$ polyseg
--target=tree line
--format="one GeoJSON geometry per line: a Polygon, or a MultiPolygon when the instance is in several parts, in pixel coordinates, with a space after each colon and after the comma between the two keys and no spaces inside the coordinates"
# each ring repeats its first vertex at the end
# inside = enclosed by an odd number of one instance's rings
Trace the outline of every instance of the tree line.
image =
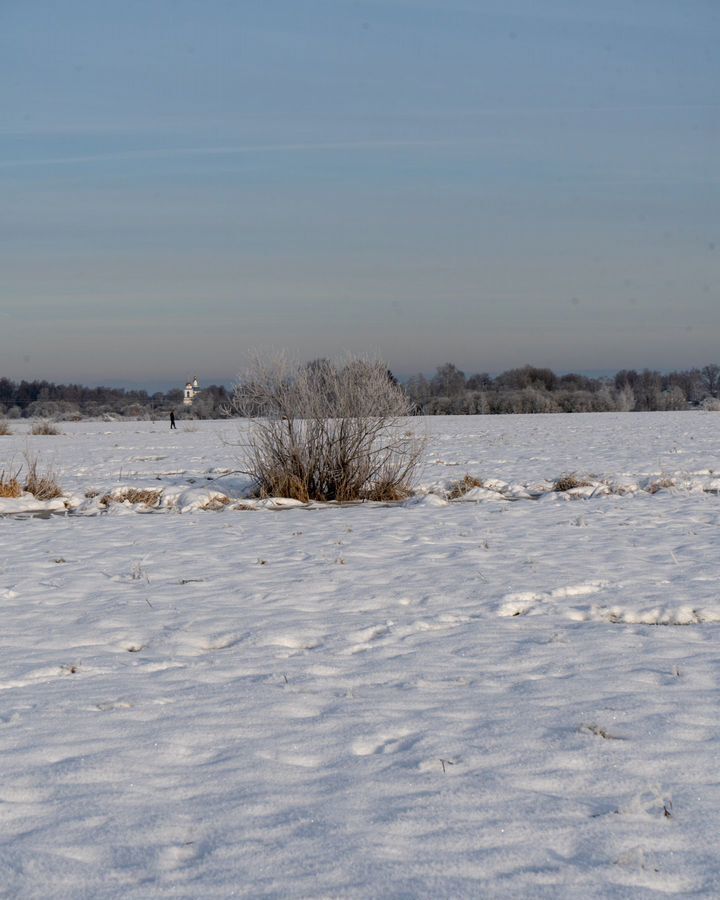
{"type": "Polygon", "coordinates": [[[528,365],[507,370],[492,378],[488,373],[473,374],[468,377],[453,364],[447,363],[437,368],[436,373],[429,378],[422,374],[412,376],[405,383],[404,387],[419,413],[426,415],[630,411],[682,410],[701,405],[720,408],[720,365],[710,364],[698,369],[662,373],[652,370],[621,370],[611,377],[594,378],[576,373],[557,375],[550,369],[528,365]]]}
{"type": "Polygon", "coordinates": [[[100,417],[122,417],[150,419],[169,415],[171,409],[187,418],[216,418],[224,415],[230,400],[230,392],[222,385],[211,385],[202,389],[190,407],[183,406],[183,390],[177,389],[149,394],[144,390],[104,387],[88,387],[76,384],[58,384],[41,380],[15,382],[3,376],[0,380],[0,416],[8,418],[42,418],[71,420],[75,418],[100,417]]]}
{"type": "MultiPolygon", "coordinates": [[[[664,373],[653,370],[623,369],[613,376],[595,378],[576,373],[557,375],[550,369],[528,365],[507,370],[493,377],[487,373],[466,375],[451,362],[438,367],[433,376],[413,375],[401,385],[417,413],[427,415],[680,410],[701,406],[720,409],[720,365],[710,364],[700,368],[664,373]]],[[[205,386],[189,408],[183,405],[183,391],[178,389],[150,394],[144,390],[59,384],[41,380],[15,382],[3,376],[0,380],[0,417],[63,419],[98,417],[158,418],[167,416],[172,410],[186,418],[216,418],[232,415],[232,392],[222,385],[205,386]]],[[[397,384],[397,380],[388,370],[387,378],[397,384]]],[[[318,365],[318,360],[306,364],[311,368],[318,365]]]]}

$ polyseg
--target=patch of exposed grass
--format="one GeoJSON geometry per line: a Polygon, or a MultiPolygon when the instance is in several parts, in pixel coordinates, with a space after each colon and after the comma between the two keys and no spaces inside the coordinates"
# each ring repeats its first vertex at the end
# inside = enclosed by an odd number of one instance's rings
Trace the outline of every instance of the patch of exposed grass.
{"type": "Polygon", "coordinates": [[[670,489],[676,487],[676,483],[675,480],[669,477],[665,477],[651,483],[647,489],[650,494],[654,494],[663,489],[670,489]]]}
{"type": "Polygon", "coordinates": [[[162,493],[162,489],[146,489],[129,487],[121,490],[110,493],[106,493],[99,501],[103,506],[108,506],[112,503],[121,503],[127,501],[133,504],[144,504],[151,507],[158,507],[162,493]]]}
{"type": "Polygon", "coordinates": [[[413,492],[409,487],[399,485],[391,481],[379,481],[364,491],[361,499],[370,501],[387,502],[396,502],[404,500],[411,496],[413,492]]]}
{"type": "Polygon", "coordinates": [[[565,492],[580,487],[586,487],[591,485],[591,482],[578,478],[575,473],[569,473],[558,478],[553,484],[552,490],[555,492],[565,492]]]}
{"type": "Polygon", "coordinates": [[[595,723],[584,723],[578,728],[581,733],[593,735],[601,738],[605,740],[623,740],[623,738],[610,733],[605,729],[595,723]]]}
{"type": "Polygon", "coordinates": [[[283,467],[279,466],[266,473],[266,480],[262,485],[258,485],[255,495],[261,499],[268,499],[274,497],[286,497],[298,500],[303,503],[308,503],[310,499],[310,494],[306,483],[299,477],[293,474],[284,473],[283,467]]]}
{"type": "Polygon", "coordinates": [[[448,499],[453,500],[461,498],[470,491],[476,488],[480,488],[484,486],[482,481],[473,476],[466,474],[463,478],[452,485],[448,494],[448,499]]]}
{"type": "Polygon", "coordinates": [[[228,505],[231,501],[230,497],[224,496],[213,496],[210,500],[203,508],[207,510],[218,510],[223,508],[228,505]]]}

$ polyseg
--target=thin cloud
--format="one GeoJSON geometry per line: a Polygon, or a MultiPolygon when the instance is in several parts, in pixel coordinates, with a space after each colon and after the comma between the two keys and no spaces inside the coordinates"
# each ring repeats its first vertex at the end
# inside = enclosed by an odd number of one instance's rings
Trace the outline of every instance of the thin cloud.
{"type": "Polygon", "coordinates": [[[503,117],[526,116],[530,117],[548,115],[579,115],[613,113],[657,112],[698,111],[720,110],[720,103],[677,103],[674,104],[582,105],[554,106],[539,106],[522,107],[518,106],[492,107],[473,107],[448,109],[426,110],[413,113],[414,117],[447,118],[462,117],[505,116],[503,117]]]}
{"type": "Polygon", "coordinates": [[[29,167],[43,165],[67,165],[111,161],[124,161],[178,157],[205,157],[250,154],[261,152],[328,152],[341,151],[447,147],[456,144],[456,141],[410,140],[378,140],[374,141],[361,141],[261,144],[213,147],[161,148],[61,157],[18,159],[0,161],[0,168],[29,167]]]}

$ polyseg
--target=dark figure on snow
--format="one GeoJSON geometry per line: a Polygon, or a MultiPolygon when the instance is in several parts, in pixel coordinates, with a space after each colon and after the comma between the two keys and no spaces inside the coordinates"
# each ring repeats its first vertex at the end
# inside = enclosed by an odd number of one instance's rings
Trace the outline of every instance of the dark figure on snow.
{"type": "Polygon", "coordinates": [[[170,411],[170,426],[171,430],[176,428],[175,418],[174,411],[170,411]]]}

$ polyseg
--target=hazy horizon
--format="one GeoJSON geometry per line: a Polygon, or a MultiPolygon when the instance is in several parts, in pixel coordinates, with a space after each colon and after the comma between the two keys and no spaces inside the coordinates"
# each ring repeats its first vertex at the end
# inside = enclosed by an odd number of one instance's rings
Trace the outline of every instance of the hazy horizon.
{"type": "Polygon", "coordinates": [[[540,8],[530,0],[275,0],[103,4],[6,1],[0,11],[0,193],[0,377],[94,384],[181,384],[196,372],[205,384],[234,378],[248,349],[286,348],[302,360],[354,351],[379,356],[404,377],[451,361],[466,372],[497,372],[528,363],[561,371],[692,368],[720,358],[719,253],[720,8],[708,0],[687,5],[651,0],[549,0],[540,8]]]}

